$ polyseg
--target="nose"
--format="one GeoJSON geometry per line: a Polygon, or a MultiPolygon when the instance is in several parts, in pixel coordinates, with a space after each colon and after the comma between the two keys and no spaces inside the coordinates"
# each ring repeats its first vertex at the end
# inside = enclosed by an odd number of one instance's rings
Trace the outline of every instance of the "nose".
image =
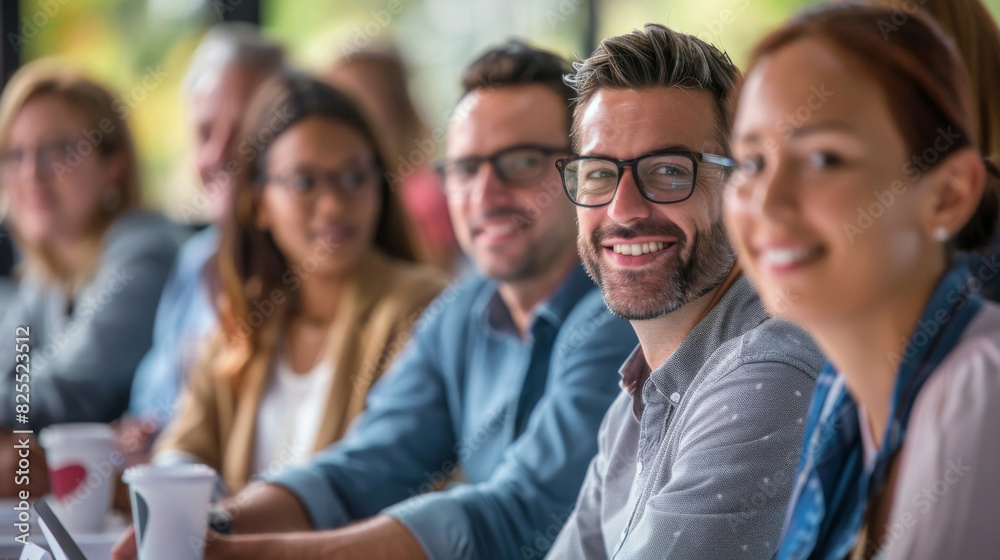
{"type": "Polygon", "coordinates": [[[475,207],[485,208],[503,205],[509,202],[510,191],[498,175],[493,165],[488,162],[483,162],[478,169],[469,191],[469,201],[475,207]]]}
{"type": "Polygon", "coordinates": [[[630,168],[624,168],[615,194],[607,209],[607,213],[610,218],[619,223],[625,224],[640,220],[649,218],[651,211],[650,205],[652,204],[641,195],[630,168]]]}
{"type": "Polygon", "coordinates": [[[315,195],[315,199],[305,207],[308,213],[317,215],[332,214],[337,214],[344,210],[348,203],[344,201],[337,189],[329,180],[325,180],[317,187],[318,191],[315,195]]]}
{"type": "Polygon", "coordinates": [[[764,175],[761,180],[751,206],[754,211],[772,220],[776,220],[797,214],[799,205],[799,188],[800,178],[793,165],[782,157],[774,161],[771,172],[764,175]]]}
{"type": "Polygon", "coordinates": [[[45,163],[39,160],[34,152],[29,150],[20,162],[17,175],[18,181],[22,187],[34,187],[42,183],[45,178],[52,175],[53,170],[45,168],[45,163]]]}
{"type": "Polygon", "coordinates": [[[234,134],[230,131],[221,129],[224,127],[214,126],[208,139],[199,151],[199,165],[204,169],[211,171],[224,168],[227,162],[234,134]]]}

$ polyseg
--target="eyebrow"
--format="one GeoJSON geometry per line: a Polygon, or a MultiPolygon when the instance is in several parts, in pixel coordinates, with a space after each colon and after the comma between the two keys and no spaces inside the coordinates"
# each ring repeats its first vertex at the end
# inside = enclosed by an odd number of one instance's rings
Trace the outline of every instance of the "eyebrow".
{"type": "MultiPolygon", "coordinates": [[[[688,146],[683,144],[675,144],[650,150],[635,157],[642,157],[659,154],[666,152],[698,152],[688,146]]],[[[601,157],[611,159],[619,159],[602,153],[592,154],[588,154],[580,153],[579,155],[587,157],[601,157]]]]}
{"type": "MultiPolygon", "coordinates": [[[[789,139],[798,139],[808,136],[828,132],[841,132],[853,135],[857,134],[857,129],[847,122],[834,120],[805,125],[792,129],[791,133],[784,135],[789,139]]],[[[733,143],[738,142],[752,144],[761,142],[761,135],[755,132],[752,132],[741,136],[732,138],[733,143]]]]}
{"type": "Polygon", "coordinates": [[[791,136],[793,138],[797,138],[825,132],[834,131],[856,134],[857,132],[855,127],[846,122],[837,120],[832,120],[814,124],[806,125],[793,129],[791,136]]]}

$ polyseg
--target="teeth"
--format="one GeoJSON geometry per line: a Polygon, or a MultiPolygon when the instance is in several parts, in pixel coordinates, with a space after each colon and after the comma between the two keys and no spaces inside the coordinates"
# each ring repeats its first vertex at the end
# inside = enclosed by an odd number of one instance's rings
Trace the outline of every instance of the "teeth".
{"type": "Polygon", "coordinates": [[[613,252],[624,255],[637,255],[650,253],[664,250],[664,242],[649,242],[651,243],[635,244],[617,244],[613,246],[613,252]]]}
{"type": "Polygon", "coordinates": [[[482,227],[481,232],[488,235],[504,235],[515,232],[517,227],[513,224],[490,224],[482,227]]]}
{"type": "Polygon", "coordinates": [[[786,266],[804,261],[810,258],[816,254],[817,250],[813,248],[792,248],[788,249],[767,249],[762,252],[761,259],[767,263],[774,266],[786,266]]]}

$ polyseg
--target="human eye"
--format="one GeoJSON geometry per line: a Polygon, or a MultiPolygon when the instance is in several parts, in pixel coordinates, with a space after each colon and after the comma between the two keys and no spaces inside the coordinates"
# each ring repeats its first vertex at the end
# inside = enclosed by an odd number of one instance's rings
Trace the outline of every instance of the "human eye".
{"type": "Polygon", "coordinates": [[[669,163],[663,163],[657,165],[650,170],[650,173],[656,175],[662,175],[674,178],[682,178],[689,177],[691,173],[690,170],[680,165],[669,163]]]}
{"type": "Polygon", "coordinates": [[[356,191],[363,189],[368,183],[370,174],[357,170],[352,170],[344,173],[341,177],[341,185],[346,189],[356,191]]]}
{"type": "Polygon", "coordinates": [[[582,159],[574,162],[574,165],[577,176],[583,181],[591,183],[599,183],[617,179],[618,171],[617,167],[610,162],[598,159],[582,159]]]}
{"type": "Polygon", "coordinates": [[[18,164],[23,158],[24,151],[16,148],[12,150],[6,150],[0,151],[0,164],[18,164]]]}
{"type": "Polygon", "coordinates": [[[65,163],[67,156],[72,148],[72,142],[61,141],[59,142],[46,144],[38,147],[36,154],[40,164],[45,165],[52,165],[56,163],[65,163]]]}
{"type": "Polygon", "coordinates": [[[764,167],[764,160],[762,156],[758,155],[749,155],[748,157],[736,159],[736,169],[739,174],[746,176],[753,176],[761,172],[764,167]]]}
{"type": "Polygon", "coordinates": [[[517,182],[529,180],[538,176],[541,172],[547,156],[541,151],[533,149],[515,149],[499,156],[495,161],[500,174],[508,180],[517,182]]]}
{"type": "Polygon", "coordinates": [[[542,153],[532,150],[525,150],[512,153],[503,158],[504,162],[509,169],[517,171],[536,168],[542,164],[544,158],[542,153]]]}
{"type": "Polygon", "coordinates": [[[674,192],[680,190],[686,190],[691,186],[694,173],[692,161],[684,156],[668,154],[653,156],[647,159],[643,159],[637,168],[643,188],[649,192],[654,191],[674,192]]]}
{"type": "Polygon", "coordinates": [[[466,159],[460,159],[453,162],[447,167],[447,173],[457,179],[467,179],[473,177],[477,174],[481,162],[477,159],[471,158],[466,159]]]}
{"type": "Polygon", "coordinates": [[[836,153],[829,151],[820,150],[809,153],[807,157],[808,164],[811,168],[821,170],[838,168],[843,166],[846,162],[845,158],[836,153]]]}
{"type": "Polygon", "coordinates": [[[305,173],[297,172],[288,175],[284,177],[283,182],[290,191],[299,194],[309,194],[315,189],[316,181],[315,177],[305,173]]]}
{"type": "Polygon", "coordinates": [[[616,177],[618,171],[608,168],[596,168],[591,170],[587,171],[585,178],[587,179],[594,180],[611,179],[616,177]]]}
{"type": "Polygon", "coordinates": [[[618,169],[614,163],[600,159],[581,158],[572,160],[566,165],[564,176],[568,192],[575,202],[588,205],[597,205],[606,203],[608,198],[612,196],[617,188],[618,180],[618,169]]]}

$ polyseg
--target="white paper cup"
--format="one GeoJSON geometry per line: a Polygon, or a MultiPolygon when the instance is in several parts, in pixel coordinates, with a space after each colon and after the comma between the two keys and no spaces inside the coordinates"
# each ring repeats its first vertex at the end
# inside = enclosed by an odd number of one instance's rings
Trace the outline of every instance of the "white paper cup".
{"type": "Polygon", "coordinates": [[[208,508],[216,476],[215,470],[203,465],[162,466],[140,465],[126,470],[122,479],[129,485],[139,560],[202,560],[208,521],[208,508]]]}
{"type": "Polygon", "coordinates": [[[42,430],[39,436],[39,443],[45,450],[51,488],[55,499],[51,507],[70,534],[97,533],[103,530],[109,513],[114,491],[115,456],[116,456],[114,431],[109,425],[97,423],[74,423],[53,425],[42,430]]]}

